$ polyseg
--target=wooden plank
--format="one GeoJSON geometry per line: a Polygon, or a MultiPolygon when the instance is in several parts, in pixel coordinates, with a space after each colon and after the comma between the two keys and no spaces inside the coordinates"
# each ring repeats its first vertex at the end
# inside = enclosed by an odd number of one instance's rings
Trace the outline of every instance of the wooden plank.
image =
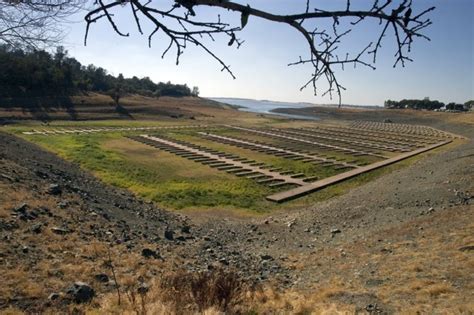
{"type": "Polygon", "coordinates": [[[306,184],[301,179],[293,178],[290,176],[283,175],[277,172],[253,165],[254,164],[261,164],[259,163],[246,164],[243,162],[234,160],[233,158],[224,157],[213,153],[205,152],[206,148],[201,146],[195,146],[192,144],[188,144],[182,141],[174,141],[169,139],[161,138],[157,136],[141,135],[139,138],[162,144],[170,147],[172,151],[182,150],[186,150],[199,156],[202,158],[189,158],[197,162],[201,159],[210,160],[219,160],[222,164],[208,164],[210,167],[225,171],[226,170],[235,169],[244,170],[248,169],[265,175],[275,180],[279,180],[284,181],[290,184],[302,185],[306,184]]]}
{"type": "Polygon", "coordinates": [[[357,150],[340,146],[332,145],[319,142],[313,140],[313,141],[284,134],[285,133],[279,132],[280,133],[264,131],[256,129],[240,127],[231,125],[226,125],[230,128],[259,134],[272,137],[275,137],[292,141],[309,144],[315,146],[327,148],[337,151],[338,150],[342,150],[349,153],[362,153],[365,155],[369,155],[378,157],[382,158],[386,158],[386,156],[379,154],[366,152],[366,151],[357,150]]]}
{"type": "MultiPolygon", "coordinates": [[[[210,133],[198,132],[201,136],[217,141],[225,142],[232,145],[239,146],[244,145],[248,146],[250,150],[261,152],[265,152],[272,155],[290,159],[295,160],[308,160],[306,161],[316,160],[327,161],[329,158],[324,158],[317,155],[304,152],[299,152],[294,150],[286,149],[281,147],[277,147],[248,140],[244,140],[236,138],[225,136],[218,135],[210,133]],[[262,151],[259,149],[266,149],[266,151],[262,151]]],[[[355,168],[359,167],[354,164],[343,162],[339,162],[339,164],[355,168]]]]}
{"type": "Polygon", "coordinates": [[[289,190],[271,195],[267,196],[265,199],[276,202],[283,202],[309,193],[314,191],[353,177],[379,168],[395,163],[408,158],[450,143],[453,140],[448,140],[433,145],[410,152],[402,154],[392,158],[381,161],[356,169],[311,183],[289,190]]]}

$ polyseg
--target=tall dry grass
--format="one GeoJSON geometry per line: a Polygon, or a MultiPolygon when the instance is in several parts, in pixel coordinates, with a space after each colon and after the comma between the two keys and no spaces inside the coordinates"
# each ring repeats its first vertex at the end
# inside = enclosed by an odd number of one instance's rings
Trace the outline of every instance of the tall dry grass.
{"type": "Polygon", "coordinates": [[[181,271],[165,274],[160,279],[154,280],[149,286],[137,281],[135,286],[127,285],[126,290],[122,292],[125,297],[121,299],[122,303],[119,306],[117,294],[107,294],[101,301],[99,310],[88,309],[87,313],[94,314],[104,313],[117,314],[135,314],[139,315],[152,314],[199,314],[244,313],[246,304],[251,287],[233,272],[228,272],[218,269],[207,272],[192,272],[181,271]]]}

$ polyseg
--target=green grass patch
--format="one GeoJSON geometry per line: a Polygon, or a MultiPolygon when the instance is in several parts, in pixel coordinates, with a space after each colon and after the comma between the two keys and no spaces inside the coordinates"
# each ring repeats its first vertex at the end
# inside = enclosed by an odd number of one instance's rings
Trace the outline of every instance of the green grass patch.
{"type": "MultiPolygon", "coordinates": [[[[348,190],[368,182],[381,175],[410,164],[423,156],[417,156],[387,167],[364,174],[305,196],[279,205],[268,201],[264,197],[281,190],[267,187],[248,179],[235,176],[123,137],[131,132],[108,132],[97,134],[73,134],[49,136],[32,136],[22,135],[22,137],[34,142],[91,172],[106,183],[130,190],[141,197],[154,201],[163,207],[169,209],[188,211],[203,210],[226,210],[258,214],[307,206],[343,194],[348,190]]],[[[233,146],[214,142],[198,136],[189,131],[162,131],[158,133],[178,139],[252,159],[299,173],[304,173],[308,176],[318,176],[322,178],[334,175],[340,172],[333,169],[286,159],[233,146]]],[[[25,130],[31,129],[31,125],[8,127],[11,132],[20,133],[25,130]]],[[[103,125],[114,126],[125,126],[115,121],[107,121],[103,125]]],[[[58,122],[58,126],[70,126],[69,123],[58,122]]],[[[90,123],[83,126],[98,125],[90,123]]]]}
{"type": "Polygon", "coordinates": [[[83,168],[92,172],[106,183],[128,189],[145,198],[152,200],[165,207],[173,209],[202,208],[241,210],[250,210],[254,212],[266,212],[272,204],[264,199],[265,195],[275,192],[269,188],[244,178],[240,178],[199,164],[122,137],[121,133],[107,133],[105,134],[42,136],[28,136],[27,138],[56,153],[67,160],[77,163],[83,168]]]}

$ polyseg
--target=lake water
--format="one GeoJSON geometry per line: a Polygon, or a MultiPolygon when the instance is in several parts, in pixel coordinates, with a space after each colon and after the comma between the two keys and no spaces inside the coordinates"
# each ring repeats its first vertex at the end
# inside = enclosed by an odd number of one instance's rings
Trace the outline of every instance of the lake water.
{"type": "Polygon", "coordinates": [[[313,116],[308,116],[295,115],[280,113],[275,113],[271,111],[278,108],[300,108],[314,106],[316,106],[312,104],[304,103],[279,102],[264,100],[241,99],[239,98],[209,98],[215,101],[224,103],[236,106],[239,106],[239,110],[257,113],[277,115],[297,119],[314,120],[318,120],[318,118],[313,116]]]}

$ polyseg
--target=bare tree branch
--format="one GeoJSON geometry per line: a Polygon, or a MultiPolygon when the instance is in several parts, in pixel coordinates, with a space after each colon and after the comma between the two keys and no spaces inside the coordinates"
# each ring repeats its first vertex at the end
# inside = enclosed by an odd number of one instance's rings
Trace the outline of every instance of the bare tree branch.
{"type": "Polygon", "coordinates": [[[272,13],[233,1],[219,0],[168,0],[168,9],[162,9],[164,1],[158,3],[146,2],[142,0],[110,1],[106,4],[99,0],[97,4],[86,16],[86,40],[91,24],[105,18],[116,33],[122,36],[129,36],[120,31],[111,12],[130,4],[139,33],[143,33],[142,20],[149,22],[154,26],[148,37],[149,46],[154,35],[160,33],[169,39],[169,45],[162,54],[163,58],[172,48],[175,52],[177,65],[188,43],[200,48],[222,66],[222,71],[226,71],[234,79],[234,74],[226,63],[208,47],[207,39],[214,41],[216,35],[222,35],[227,38],[228,45],[238,47],[245,42],[236,36],[247,24],[250,17],[256,17],[270,21],[285,24],[294,29],[306,42],[308,49],[308,56],[288,65],[310,65],[313,69],[311,77],[300,89],[312,86],[314,93],[318,94],[318,84],[322,80],[327,82],[327,88],[322,90],[321,95],[337,96],[341,105],[341,93],[344,88],[337,79],[335,71],[340,65],[342,70],[346,64],[359,65],[375,69],[377,55],[389,33],[393,30],[393,36],[396,46],[394,67],[400,64],[404,66],[406,61],[412,61],[409,55],[414,38],[430,39],[421,32],[433,23],[426,17],[435,7],[430,7],[418,13],[413,13],[412,0],[373,0],[366,10],[353,10],[350,0],[346,1],[341,10],[328,11],[313,7],[312,0],[302,1],[302,13],[284,15],[272,13]],[[349,35],[352,28],[356,28],[361,22],[373,19],[380,26],[381,32],[374,42],[366,43],[360,51],[352,56],[347,52],[341,52],[340,43],[349,35]],[[223,21],[218,13],[221,9],[241,15],[240,25],[232,25],[223,21]],[[216,20],[200,20],[200,7],[216,8],[216,20]],[[332,21],[331,28],[319,30],[310,27],[308,22],[325,19],[332,21]]]}
{"type": "Polygon", "coordinates": [[[60,25],[65,19],[82,8],[86,0],[51,0],[45,1],[15,0],[0,0],[0,42],[16,48],[32,48],[39,49],[59,43],[62,38],[63,31],[60,25]]]}

